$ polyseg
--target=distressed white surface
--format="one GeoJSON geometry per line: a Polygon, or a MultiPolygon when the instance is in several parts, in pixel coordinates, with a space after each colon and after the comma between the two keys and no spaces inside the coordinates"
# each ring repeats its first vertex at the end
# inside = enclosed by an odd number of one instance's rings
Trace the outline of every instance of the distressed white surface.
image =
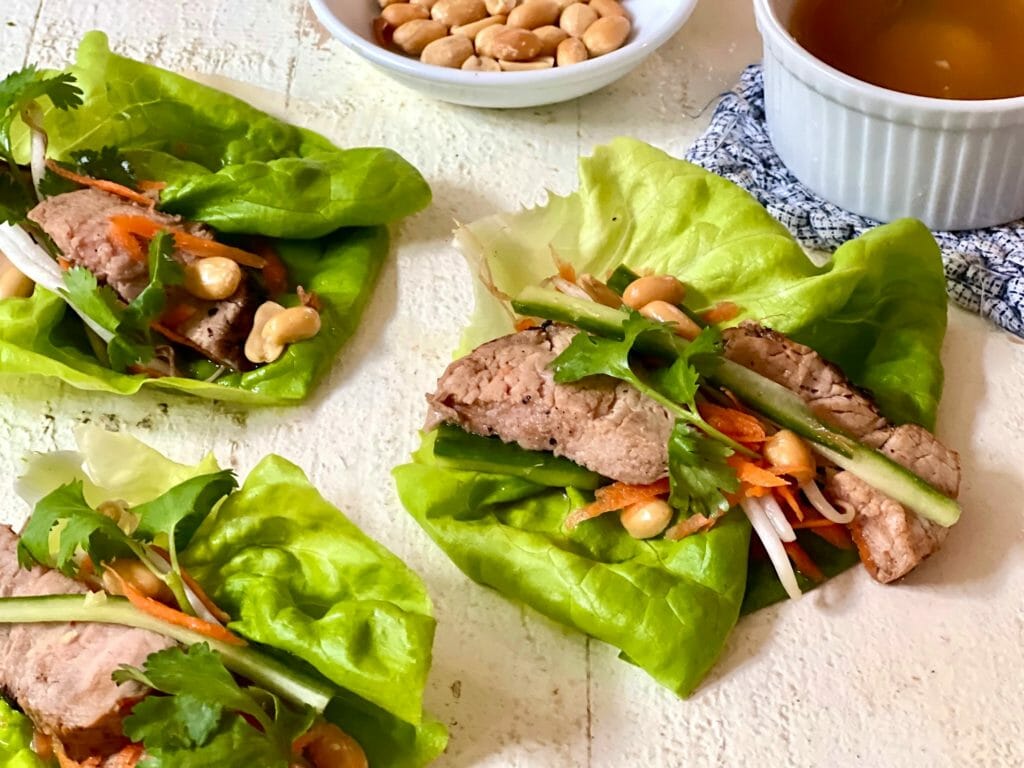
{"type": "MultiPolygon", "coordinates": [[[[439,626],[427,706],[452,727],[451,746],[438,765],[547,768],[645,766],[1021,766],[1024,758],[1024,345],[953,309],[945,356],[949,378],[938,431],[964,455],[964,516],[944,551],[899,586],[883,588],[855,570],[797,604],[766,610],[740,624],[711,680],[689,701],[676,700],[601,644],[569,633],[463,578],[400,508],[388,470],[411,452],[424,411],[422,396],[446,364],[469,309],[471,278],[447,240],[453,222],[540,201],[545,187],[562,193],[574,188],[576,157],[615,135],[631,134],[679,154],[706,124],[708,101],[760,52],[747,0],[703,0],[688,27],[639,71],[603,92],[567,105],[511,113],[483,112],[430,102],[389,83],[326,36],[299,0],[253,0],[180,3],[175,0],[5,0],[0,8],[0,72],[31,62],[56,66],[68,60],[82,30],[107,30],[116,50],[175,69],[243,80],[271,92],[264,103],[346,145],[391,145],[419,167],[435,189],[434,207],[406,223],[360,330],[311,404],[294,410],[250,411],[172,396],[144,395],[131,400],[81,393],[54,384],[0,379],[0,487],[7,487],[24,452],[69,447],[73,425],[86,419],[127,429],[181,460],[213,448],[223,461],[246,472],[265,452],[278,452],[302,464],[325,495],[423,574],[436,603],[439,626]]],[[[26,510],[0,490],[0,519],[19,521],[26,510]]]]}

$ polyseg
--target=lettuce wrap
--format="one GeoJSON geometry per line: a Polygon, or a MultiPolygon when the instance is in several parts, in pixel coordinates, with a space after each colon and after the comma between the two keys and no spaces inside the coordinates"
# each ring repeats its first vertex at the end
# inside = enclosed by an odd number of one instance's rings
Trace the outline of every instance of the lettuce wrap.
{"type": "MultiPolygon", "coordinates": [[[[390,247],[387,224],[424,208],[430,201],[430,190],[417,171],[387,148],[339,149],[322,136],[278,120],[229,95],[159,68],[112,54],[104,34],[92,31],[83,38],[75,64],[67,70],[83,93],[82,106],[61,110],[43,98],[42,125],[49,139],[48,156],[64,161],[80,151],[115,148],[130,164],[138,178],[166,183],[160,194],[160,210],[208,225],[221,234],[264,238],[283,260],[292,282],[316,293],[322,305],[322,331],[312,340],[289,347],[281,359],[247,373],[231,373],[212,382],[182,377],[151,378],[120,373],[101,363],[87,341],[82,323],[59,296],[39,286],[31,297],[0,300],[0,372],[57,378],[79,389],[130,395],[147,386],[254,405],[296,402],[306,397],[357,325],[390,247]]],[[[13,151],[22,164],[29,159],[27,128],[15,121],[13,151]]],[[[293,294],[280,300],[285,306],[298,302],[293,294]]]]}
{"type": "MultiPolygon", "coordinates": [[[[944,378],[939,354],[947,320],[945,287],[939,250],[924,225],[908,219],[880,227],[841,247],[826,265],[816,266],[781,225],[747,193],[726,180],[635,140],[619,139],[581,162],[579,191],[522,213],[492,216],[458,230],[457,239],[473,269],[493,284],[478,285],[476,311],[462,339],[460,354],[513,330],[512,318],[490,289],[512,296],[554,273],[552,254],[581,272],[602,276],[623,263],[638,271],[675,275],[688,286],[687,305],[698,312],[727,299],[742,311],[731,323],[754,319],[810,346],[840,366],[854,383],[872,391],[883,413],[893,421],[933,425],[944,378]]],[[[748,569],[749,523],[734,509],[712,530],[678,541],[632,539],[616,521],[599,518],[568,532],[563,525],[567,514],[591,498],[574,489],[548,488],[515,477],[443,468],[433,455],[431,434],[411,462],[394,470],[398,491],[407,509],[466,575],[565,624],[618,647],[623,657],[681,696],[691,693],[713,664],[739,616],[785,597],[771,566],[756,562],[748,569]]],[[[808,541],[808,548],[828,577],[857,562],[856,554],[808,541]]]]}
{"type": "MultiPolygon", "coordinates": [[[[422,696],[430,664],[434,627],[431,603],[421,580],[389,551],[367,537],[314,489],[300,468],[273,454],[257,464],[240,489],[227,496],[203,521],[179,556],[192,575],[233,618],[229,628],[301,673],[314,670],[336,690],[325,715],[359,742],[374,768],[413,768],[426,764],[443,751],[447,738],[445,728],[422,713],[422,696]]],[[[78,431],[80,451],[33,456],[17,491],[32,504],[66,483],[81,482],[85,499],[90,505],[116,497],[133,506],[143,504],[190,480],[219,470],[212,456],[195,465],[176,464],[129,436],[86,427],[78,431]]],[[[33,766],[43,764],[25,750],[26,719],[0,702],[0,763],[33,766]]]]}

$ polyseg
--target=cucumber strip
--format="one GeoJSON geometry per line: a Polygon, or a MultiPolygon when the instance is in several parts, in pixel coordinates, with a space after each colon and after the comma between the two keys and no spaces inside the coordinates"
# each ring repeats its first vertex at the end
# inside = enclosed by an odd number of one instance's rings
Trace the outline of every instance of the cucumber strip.
{"type": "MultiPolygon", "coordinates": [[[[818,446],[826,456],[876,489],[925,518],[945,527],[955,524],[961,515],[959,504],[883,454],[830,427],[819,420],[799,397],[784,387],[720,355],[701,362],[701,373],[718,386],[728,389],[742,401],[770,420],[793,431],[818,446]]],[[[622,311],[563,295],[557,292],[530,286],[511,302],[517,313],[568,323],[590,333],[621,340],[627,315],[622,311]]],[[[642,352],[673,360],[688,342],[676,336],[647,334],[638,340],[642,352]]]]}
{"type": "Polygon", "coordinates": [[[87,622],[131,627],[150,631],[188,645],[204,642],[220,655],[229,670],[292,703],[301,706],[308,706],[321,714],[338,691],[330,684],[291,669],[272,657],[249,646],[230,645],[185,628],[167,623],[134,608],[125,598],[108,596],[97,601],[95,594],[82,595],[56,595],[33,597],[15,597],[0,599],[0,624],[87,622]]]}
{"type": "Polygon", "coordinates": [[[562,488],[572,487],[584,490],[594,490],[602,484],[602,477],[568,459],[545,452],[526,450],[515,444],[505,443],[498,438],[473,435],[455,426],[443,425],[438,428],[434,444],[434,455],[440,465],[450,468],[515,476],[541,485],[562,488]]]}

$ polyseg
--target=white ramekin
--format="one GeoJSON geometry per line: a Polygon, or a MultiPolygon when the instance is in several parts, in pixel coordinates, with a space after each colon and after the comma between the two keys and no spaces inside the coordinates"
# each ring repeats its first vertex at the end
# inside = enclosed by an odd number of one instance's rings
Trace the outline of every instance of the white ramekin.
{"type": "Polygon", "coordinates": [[[852,212],[883,221],[909,216],[920,219],[934,230],[958,230],[992,226],[1024,217],[1024,97],[969,101],[936,99],[904,94],[859,81],[825,64],[800,46],[786,29],[796,0],[755,0],[757,23],[764,41],[765,96],[768,130],[780,158],[800,181],[828,200],[852,212]]]}

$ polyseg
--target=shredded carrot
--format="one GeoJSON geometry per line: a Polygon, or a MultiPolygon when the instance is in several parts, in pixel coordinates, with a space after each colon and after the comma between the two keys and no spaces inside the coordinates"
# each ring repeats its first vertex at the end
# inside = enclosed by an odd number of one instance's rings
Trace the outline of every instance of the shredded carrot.
{"type": "Polygon", "coordinates": [[[572,264],[561,259],[553,247],[551,249],[552,257],[557,268],[560,277],[570,282],[575,283],[577,278],[577,274],[575,268],[572,264]]]}
{"type": "Polygon", "coordinates": [[[846,526],[838,524],[831,524],[833,525],[810,528],[811,532],[818,536],[834,547],[841,549],[849,550],[854,548],[854,543],[846,526]]]}
{"type": "Polygon", "coordinates": [[[147,239],[154,238],[160,231],[170,231],[173,235],[176,247],[193,255],[202,258],[218,256],[233,260],[243,265],[262,270],[266,263],[264,259],[252,253],[208,239],[200,237],[152,220],[144,216],[120,215],[111,217],[111,223],[131,234],[147,239]]]}
{"type": "Polygon", "coordinates": [[[711,528],[716,522],[718,518],[708,518],[701,514],[697,513],[669,528],[665,533],[665,538],[669,540],[680,540],[700,532],[711,528]]]}
{"type": "Polygon", "coordinates": [[[188,615],[144,595],[112,569],[106,569],[118,583],[125,597],[139,610],[167,623],[185,628],[210,638],[234,645],[246,645],[246,642],[225,628],[199,618],[188,615]]]}
{"type": "Polygon", "coordinates": [[[52,172],[79,185],[97,189],[131,201],[145,207],[151,208],[155,206],[155,200],[135,190],[108,180],[96,179],[92,177],[81,175],[64,168],[49,158],[46,162],[46,167],[52,172]]]}
{"type": "Polygon", "coordinates": [[[58,761],[59,768],[98,768],[101,759],[97,756],[91,757],[82,762],[75,761],[67,755],[62,743],[58,739],[53,739],[53,749],[58,761]]]}
{"type": "Polygon", "coordinates": [[[699,411],[702,417],[713,427],[729,437],[743,443],[760,443],[765,441],[767,436],[764,427],[754,416],[732,408],[727,408],[706,402],[699,405],[699,411]]]}
{"type": "Polygon", "coordinates": [[[767,488],[774,488],[787,485],[787,481],[777,476],[773,473],[734,453],[727,461],[737,472],[738,479],[743,483],[753,486],[767,488]]]}
{"type": "Polygon", "coordinates": [[[787,554],[794,564],[798,571],[808,578],[816,582],[824,581],[825,577],[823,573],[814,562],[804,549],[796,542],[784,542],[784,546],[787,554]]]}
{"type": "Polygon", "coordinates": [[[69,271],[72,267],[72,263],[67,259],[60,255],[57,260],[59,268],[63,271],[69,271]]]}
{"type": "Polygon", "coordinates": [[[53,739],[48,735],[38,730],[34,730],[33,734],[32,749],[44,760],[48,760],[54,755],[53,746],[53,739]]]}
{"type": "Polygon", "coordinates": [[[103,768],[135,768],[144,755],[144,749],[142,745],[138,744],[130,744],[114,755],[108,758],[106,762],[103,764],[103,768]]]}
{"type": "Polygon", "coordinates": [[[729,321],[737,317],[740,312],[739,306],[730,301],[720,301],[702,314],[702,319],[709,324],[715,324],[729,321]]]}
{"type": "Polygon", "coordinates": [[[516,321],[514,328],[517,332],[521,332],[539,326],[543,321],[533,317],[523,317],[516,321]]]}
{"type": "Polygon", "coordinates": [[[256,254],[264,259],[265,265],[262,272],[263,282],[269,296],[273,299],[289,291],[289,285],[287,269],[277,252],[269,242],[261,240],[253,249],[256,254]]]}
{"type": "Polygon", "coordinates": [[[796,497],[788,486],[777,486],[774,490],[777,494],[795,514],[797,520],[802,521],[805,519],[804,511],[796,497]]]}
{"type": "Polygon", "coordinates": [[[583,522],[609,512],[623,509],[633,504],[666,495],[670,492],[670,481],[666,478],[649,485],[631,485],[619,482],[600,488],[595,492],[595,502],[575,511],[566,520],[566,526],[570,531],[583,522]]]}
{"type": "Polygon", "coordinates": [[[176,331],[199,310],[195,307],[185,303],[180,303],[168,307],[162,314],[159,321],[161,325],[176,331]]]}
{"type": "Polygon", "coordinates": [[[109,235],[114,244],[118,247],[127,252],[131,260],[140,263],[146,263],[146,253],[137,237],[122,225],[120,220],[125,217],[113,217],[109,223],[109,235]]]}
{"type": "Polygon", "coordinates": [[[822,518],[808,519],[803,521],[795,522],[791,524],[794,530],[807,529],[824,528],[837,525],[837,524],[825,518],[821,517],[822,518]]]}
{"type": "Polygon", "coordinates": [[[160,192],[167,187],[167,183],[162,181],[146,180],[140,180],[136,182],[139,190],[145,193],[160,192]]]}
{"type": "Polygon", "coordinates": [[[209,596],[198,582],[182,567],[180,571],[182,579],[208,611],[220,621],[226,623],[231,620],[231,616],[220,608],[209,596]]]}

